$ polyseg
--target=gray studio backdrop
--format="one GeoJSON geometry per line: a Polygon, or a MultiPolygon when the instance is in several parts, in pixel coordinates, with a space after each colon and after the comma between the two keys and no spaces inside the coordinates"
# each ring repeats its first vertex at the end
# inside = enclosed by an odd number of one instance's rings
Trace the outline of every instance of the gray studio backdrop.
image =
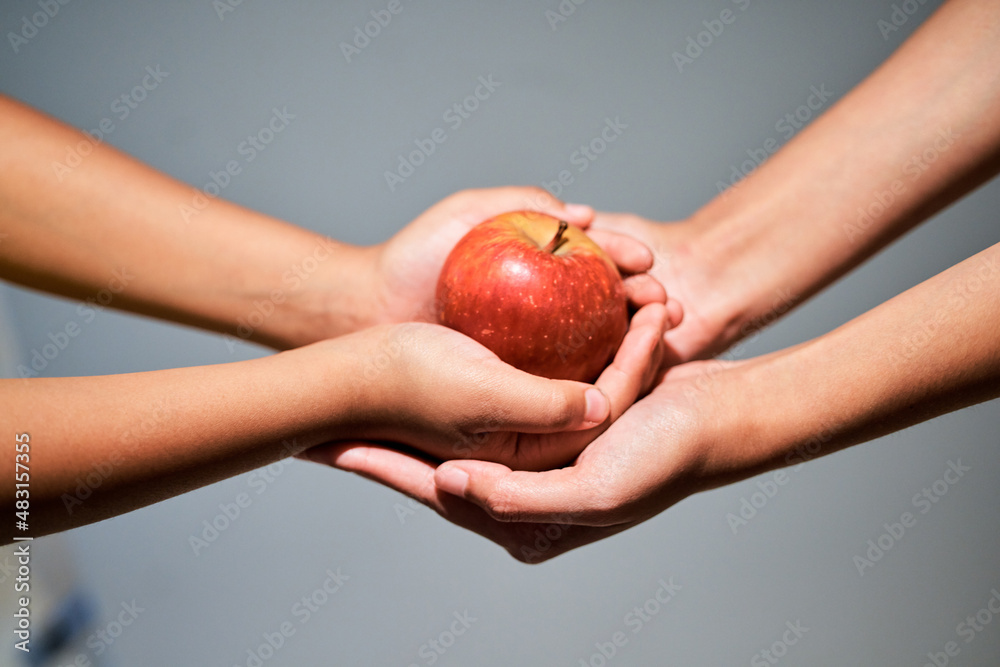
{"type": "MultiPolygon", "coordinates": [[[[1000,587],[998,403],[993,401],[789,471],[787,482],[762,503],[771,475],[693,497],[636,529],[533,568],[517,563],[497,547],[364,479],[297,461],[272,466],[107,522],[36,542],[35,550],[67,549],[79,585],[96,597],[97,612],[87,633],[111,629],[117,636],[80,643],[54,664],[137,665],[850,665],[932,664],[995,665],[1000,654],[1000,622],[986,604],[1000,587]],[[190,542],[241,493],[253,500],[207,547],[195,552],[190,542]],[[913,497],[943,478],[950,463],[967,468],[934,504],[916,506],[913,497]],[[760,509],[734,532],[727,518],[752,499],[760,509]],[[858,570],[870,540],[886,548],[872,567],[858,570]],[[917,520],[901,537],[893,526],[909,510],[917,520]],[[282,625],[295,633],[277,641],[282,625]]],[[[204,187],[232,159],[242,167],[223,187],[221,196],[348,242],[380,243],[444,195],[463,188],[510,184],[552,184],[567,170],[563,198],[667,220],[682,218],[713,196],[772,139],[780,144],[816,112],[803,106],[816,89],[830,92],[825,109],[875,68],[932,12],[937,2],[724,0],[650,1],[365,2],[109,1],[98,3],[7,0],[0,11],[0,90],[86,130],[110,120],[106,141],[193,186],[204,187]],[[439,127],[447,139],[411,170],[399,164],[439,127]],[[621,132],[592,159],[581,152],[611,121],[621,132]],[[252,152],[247,145],[278,113],[282,130],[252,152]]],[[[44,369],[45,376],[108,374],[235,361],[269,353],[253,345],[229,345],[223,337],[108,311],[83,322],[76,303],[4,286],[5,316],[21,364],[72,320],[83,332],[44,369]]],[[[941,214],[740,350],[745,357],[815,337],[996,241],[1000,185],[994,182],[941,214]]],[[[11,664],[14,652],[4,638],[0,663],[11,664]]],[[[11,595],[9,570],[3,571],[3,597],[11,595]]]]}

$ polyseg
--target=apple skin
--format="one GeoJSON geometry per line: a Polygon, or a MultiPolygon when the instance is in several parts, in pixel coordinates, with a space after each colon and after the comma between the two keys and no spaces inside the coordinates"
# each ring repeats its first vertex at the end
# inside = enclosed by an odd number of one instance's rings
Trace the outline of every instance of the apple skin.
{"type": "Polygon", "coordinates": [[[530,211],[518,211],[501,214],[474,227],[456,244],[444,264],[436,290],[438,321],[480,342],[507,363],[532,374],[555,379],[593,381],[608,364],[619,347],[629,326],[625,286],[614,262],[584,232],[549,215],[530,211]],[[561,228],[560,242],[551,249],[561,228]]]}

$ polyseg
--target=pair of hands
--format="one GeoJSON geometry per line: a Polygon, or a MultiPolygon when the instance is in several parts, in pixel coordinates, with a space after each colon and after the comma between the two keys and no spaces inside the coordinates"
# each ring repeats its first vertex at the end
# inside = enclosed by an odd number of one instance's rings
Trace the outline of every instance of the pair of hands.
{"type": "Polygon", "coordinates": [[[355,354],[367,359],[360,383],[373,389],[372,401],[395,419],[373,419],[358,440],[331,443],[305,451],[301,457],[366,476],[423,502],[449,520],[497,542],[522,562],[537,562],[620,531],[650,517],[704,485],[704,474],[696,465],[704,445],[697,405],[689,399],[692,380],[706,370],[699,364],[659,370],[705,353],[718,338],[699,311],[682,312],[676,299],[667,300],[661,281],[691,298],[693,288],[679,276],[685,250],[684,227],[660,225],[627,215],[594,215],[588,207],[565,205],[535,187],[464,191],[443,200],[374,251],[374,303],[366,321],[390,323],[341,337],[355,354]],[[588,229],[588,234],[607,251],[622,270],[631,306],[637,309],[623,344],[595,385],[539,378],[516,370],[471,339],[433,323],[434,294],[441,265],[456,242],[474,225],[503,211],[534,208],[588,229]],[[634,403],[657,382],[654,392],[634,403]]]}

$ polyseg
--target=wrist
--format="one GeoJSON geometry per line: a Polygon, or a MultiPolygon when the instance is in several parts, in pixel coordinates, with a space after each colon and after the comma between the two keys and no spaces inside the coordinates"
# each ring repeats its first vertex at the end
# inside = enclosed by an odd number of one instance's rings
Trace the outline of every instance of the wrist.
{"type": "Polygon", "coordinates": [[[270,364],[272,390],[278,390],[278,397],[274,401],[276,421],[286,420],[285,433],[296,434],[309,447],[337,440],[364,437],[359,428],[373,418],[371,407],[373,397],[367,382],[362,377],[365,361],[371,357],[371,346],[353,334],[316,342],[280,352],[256,361],[270,364]]]}
{"type": "Polygon", "coordinates": [[[809,352],[801,347],[739,362],[705,361],[705,370],[693,383],[695,408],[692,413],[700,431],[704,429],[704,446],[695,465],[701,488],[712,488],[740,481],[771,470],[799,464],[828,452],[830,443],[839,426],[831,405],[816,405],[814,392],[803,391],[801,379],[807,364],[817,365],[808,358],[809,352]]]}
{"type": "Polygon", "coordinates": [[[787,278],[798,274],[786,267],[771,227],[756,222],[769,217],[731,209],[727,205],[717,206],[713,203],[693,215],[689,221],[690,237],[685,252],[678,257],[683,264],[677,269],[684,272],[699,305],[699,315],[716,337],[708,352],[718,353],[769,325],[788,312],[804,298],[801,286],[787,278]]]}
{"type": "Polygon", "coordinates": [[[374,265],[375,249],[346,245],[318,235],[311,242],[302,246],[292,261],[285,261],[271,273],[272,290],[244,297],[245,316],[237,320],[237,335],[281,349],[288,349],[361,330],[376,323],[377,298],[374,292],[374,265]]]}
{"type": "Polygon", "coordinates": [[[741,433],[745,443],[743,463],[748,471],[743,478],[780,468],[799,465],[854,443],[849,437],[856,424],[872,406],[846,377],[830,370],[839,364],[831,363],[833,353],[825,336],[810,342],[738,364],[723,402],[739,402],[740,410],[733,410],[728,424],[730,433],[741,433]]]}

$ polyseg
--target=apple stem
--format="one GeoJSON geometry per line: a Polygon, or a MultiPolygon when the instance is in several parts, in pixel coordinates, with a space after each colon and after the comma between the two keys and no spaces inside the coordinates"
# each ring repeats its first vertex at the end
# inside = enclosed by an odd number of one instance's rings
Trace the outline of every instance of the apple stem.
{"type": "Polygon", "coordinates": [[[558,229],[555,235],[545,248],[544,250],[549,253],[554,253],[561,245],[568,240],[563,235],[568,228],[568,224],[566,221],[560,220],[558,229]]]}

